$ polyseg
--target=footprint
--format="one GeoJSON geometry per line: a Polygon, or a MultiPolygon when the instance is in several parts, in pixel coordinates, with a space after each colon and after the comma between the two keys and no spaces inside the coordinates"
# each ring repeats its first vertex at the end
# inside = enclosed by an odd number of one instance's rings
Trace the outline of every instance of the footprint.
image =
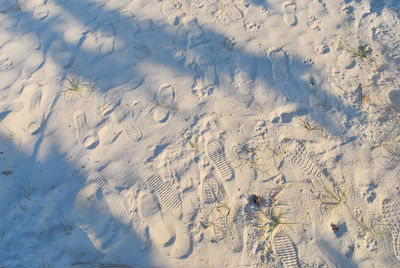
{"type": "Polygon", "coordinates": [[[24,126],[25,131],[33,135],[38,133],[42,125],[43,119],[43,114],[40,108],[40,104],[42,97],[42,91],[38,85],[33,83],[25,86],[23,90],[22,96],[22,100],[24,107],[24,111],[25,115],[24,118],[28,118],[24,126]]]}
{"type": "Polygon", "coordinates": [[[12,61],[7,55],[3,54],[1,55],[0,56],[0,71],[9,71],[13,69],[14,69],[14,65],[12,61]]]}
{"type": "Polygon", "coordinates": [[[241,266],[262,267],[268,265],[266,264],[267,260],[264,258],[262,258],[262,253],[265,249],[260,246],[259,231],[251,227],[253,226],[246,226],[243,232],[243,245],[244,245],[241,256],[239,264],[241,266]]]}
{"type": "Polygon", "coordinates": [[[127,135],[130,140],[133,141],[138,141],[142,138],[142,134],[140,130],[134,125],[133,118],[131,112],[126,106],[123,105],[117,106],[111,114],[112,119],[114,120],[116,124],[118,124],[127,135]]]}
{"type": "Polygon", "coordinates": [[[223,18],[226,24],[230,24],[238,22],[243,20],[243,12],[236,6],[232,0],[224,0],[223,2],[222,0],[221,6],[223,9],[223,18]]]}
{"type": "Polygon", "coordinates": [[[235,85],[238,91],[238,101],[245,103],[248,108],[252,102],[254,98],[254,93],[255,89],[254,86],[255,78],[257,70],[255,62],[246,58],[247,57],[241,57],[237,64],[237,70],[234,76],[235,85]]]}
{"type": "Polygon", "coordinates": [[[24,77],[28,77],[30,76],[40,68],[44,62],[44,56],[42,51],[40,50],[34,50],[30,52],[30,54],[26,60],[24,64],[23,71],[23,75],[24,77]]]}
{"type": "Polygon", "coordinates": [[[210,139],[207,143],[206,151],[208,158],[209,158],[219,174],[224,180],[228,181],[232,179],[233,177],[233,171],[232,169],[226,161],[225,156],[224,150],[222,145],[218,140],[214,139],[210,139]]]}
{"type": "Polygon", "coordinates": [[[321,168],[312,160],[309,154],[306,150],[303,144],[297,141],[285,138],[280,142],[279,148],[280,152],[284,154],[292,163],[296,165],[303,170],[306,174],[315,178],[320,179],[325,178],[321,168]]]}
{"type": "Polygon", "coordinates": [[[288,1],[284,3],[282,7],[283,13],[283,18],[286,24],[290,26],[294,26],[297,24],[296,9],[296,3],[293,1],[288,1]]]}
{"type": "Polygon", "coordinates": [[[95,184],[88,184],[80,190],[77,194],[75,198],[74,205],[77,212],[82,216],[89,218],[93,217],[93,212],[97,211],[96,208],[98,208],[98,201],[99,201],[96,196],[96,191],[98,190],[98,186],[95,184]]]}
{"type": "Polygon", "coordinates": [[[298,86],[293,78],[291,78],[289,66],[289,60],[288,56],[284,50],[280,48],[273,48],[269,53],[269,58],[271,62],[272,67],[274,76],[286,97],[291,101],[296,103],[300,100],[304,99],[303,90],[298,86]]]}
{"type": "Polygon", "coordinates": [[[232,231],[229,222],[229,217],[231,212],[229,208],[224,206],[217,206],[212,209],[210,214],[209,217],[209,221],[213,228],[215,237],[211,240],[216,241],[220,241],[230,235],[232,231]]]}
{"type": "Polygon", "coordinates": [[[222,240],[228,236],[232,233],[231,226],[229,223],[229,218],[231,211],[227,206],[222,205],[222,201],[226,198],[226,194],[223,187],[212,174],[208,174],[203,178],[201,187],[202,195],[202,201],[205,206],[204,206],[206,217],[205,215],[206,222],[204,222],[205,226],[211,226],[210,231],[211,229],[210,238],[211,241],[216,242],[222,240]]]}
{"type": "Polygon", "coordinates": [[[199,67],[204,73],[201,85],[201,88],[209,88],[215,85],[217,81],[217,80],[214,63],[210,57],[206,55],[203,55],[199,57],[198,62],[199,67]]]}
{"type": "Polygon", "coordinates": [[[308,7],[309,9],[310,15],[320,18],[325,16],[328,15],[328,8],[327,10],[326,4],[319,0],[313,0],[312,3],[310,3],[308,7]]]}
{"type": "Polygon", "coordinates": [[[184,0],[184,7],[188,9],[199,9],[203,7],[204,6],[204,2],[201,0],[184,0]]]}
{"type": "Polygon", "coordinates": [[[118,193],[115,189],[110,188],[107,182],[101,175],[94,173],[89,176],[87,180],[89,184],[93,183],[97,185],[102,191],[103,196],[107,203],[111,214],[115,217],[119,219],[122,223],[126,225],[130,225],[132,221],[132,217],[129,214],[128,210],[122,199],[118,193]]]}
{"type": "Polygon", "coordinates": [[[138,210],[139,214],[143,219],[148,226],[149,224],[149,228],[150,238],[159,246],[164,246],[162,247],[168,246],[175,237],[172,237],[167,228],[162,217],[159,209],[154,199],[151,194],[140,192],[138,199],[138,210]]]}
{"type": "Polygon", "coordinates": [[[297,251],[293,243],[289,237],[285,234],[281,232],[275,236],[273,243],[273,248],[275,253],[279,258],[281,260],[285,267],[290,268],[300,267],[297,251]]]}
{"type": "Polygon", "coordinates": [[[289,78],[289,73],[288,58],[284,50],[283,50],[279,48],[275,48],[270,51],[269,56],[273,68],[273,72],[275,77],[278,82],[284,82],[288,80],[289,78]]]}
{"type": "Polygon", "coordinates": [[[174,231],[176,239],[175,239],[171,254],[174,258],[186,258],[191,253],[192,245],[192,240],[187,225],[181,221],[175,218],[171,218],[169,221],[171,226],[173,226],[172,230],[174,231]]]}
{"type": "Polygon", "coordinates": [[[233,242],[232,249],[234,253],[237,253],[242,252],[244,244],[243,243],[243,236],[245,229],[246,225],[244,212],[241,205],[237,205],[235,209],[233,221],[233,226],[232,230],[233,234],[233,242]]]}
{"type": "Polygon", "coordinates": [[[149,186],[155,191],[157,195],[163,210],[163,215],[167,224],[169,232],[175,236],[174,246],[171,252],[171,255],[176,258],[184,258],[188,256],[192,247],[191,244],[191,238],[188,230],[188,226],[180,220],[178,219],[182,217],[182,202],[177,192],[173,189],[169,183],[165,182],[157,175],[154,175],[149,177],[146,181],[149,186]]]}
{"type": "Polygon", "coordinates": [[[171,25],[175,25],[179,24],[179,20],[177,11],[178,11],[176,6],[170,1],[166,1],[163,5],[162,7],[162,11],[167,18],[169,22],[171,25]]]}
{"type": "Polygon", "coordinates": [[[207,41],[207,37],[203,29],[198,23],[197,19],[191,16],[187,16],[182,19],[182,21],[187,34],[187,48],[193,48],[197,46],[206,42],[207,41]]]}
{"type": "Polygon", "coordinates": [[[80,111],[78,111],[74,113],[74,121],[77,133],[77,138],[80,143],[84,144],[84,146],[88,149],[92,149],[96,147],[98,145],[99,141],[97,134],[94,130],[88,129],[85,112],[80,111]]]}
{"type": "Polygon", "coordinates": [[[111,23],[106,23],[102,25],[101,25],[97,31],[96,34],[96,41],[100,49],[100,53],[104,55],[111,53],[114,49],[114,44],[116,35],[116,31],[114,27],[111,23]]]}
{"type": "Polygon", "coordinates": [[[217,78],[215,70],[215,66],[214,63],[210,57],[206,55],[203,55],[198,58],[198,66],[200,70],[202,73],[200,77],[195,81],[195,85],[193,87],[193,94],[198,97],[202,97],[206,95],[210,95],[213,91],[213,87],[217,84],[217,78]]]}
{"type": "Polygon", "coordinates": [[[21,8],[24,12],[25,10],[29,10],[32,12],[33,18],[39,21],[44,19],[48,16],[49,12],[49,11],[45,3],[47,1],[45,0],[20,0],[18,1],[14,1],[14,5],[11,7],[21,10],[21,8]]]}
{"type": "Polygon", "coordinates": [[[39,21],[44,19],[48,16],[49,12],[49,11],[45,3],[47,1],[43,0],[31,0],[33,1],[29,1],[26,5],[27,8],[32,7],[34,8],[33,15],[34,18],[39,21]]]}
{"type": "Polygon", "coordinates": [[[203,203],[207,205],[209,205],[217,203],[221,203],[225,196],[225,193],[223,189],[218,183],[218,182],[215,178],[215,177],[210,174],[206,176],[205,176],[202,181],[202,191],[203,203]]]}
{"type": "Polygon", "coordinates": [[[0,105],[0,121],[4,119],[7,115],[14,111],[21,111],[23,108],[23,103],[19,100],[15,101],[9,102],[1,102],[0,105]]]}
{"type": "Polygon", "coordinates": [[[361,194],[363,198],[367,200],[368,203],[370,203],[374,202],[377,196],[375,190],[378,186],[378,185],[374,183],[370,183],[368,186],[363,189],[362,190],[361,194]]]}
{"type": "Polygon", "coordinates": [[[155,175],[152,175],[154,176],[151,176],[146,180],[149,186],[156,192],[161,204],[163,208],[169,211],[178,218],[179,218],[181,213],[182,203],[180,198],[177,192],[173,189],[169,183],[163,181],[159,176],[155,175]]]}
{"type": "Polygon", "coordinates": [[[72,52],[69,51],[67,46],[66,43],[60,40],[56,40],[51,43],[51,45],[49,51],[50,54],[51,52],[51,59],[57,64],[61,66],[65,69],[69,68],[73,64],[74,58],[72,52]]]}
{"type": "Polygon", "coordinates": [[[175,92],[173,87],[169,84],[165,84],[161,85],[157,93],[157,101],[156,99],[157,106],[153,117],[156,122],[163,123],[167,121],[169,117],[170,110],[175,110],[177,109],[176,104],[174,101],[175,97],[175,92]]]}
{"type": "Polygon", "coordinates": [[[393,227],[400,228],[400,205],[398,204],[394,204],[393,201],[389,199],[385,199],[382,203],[382,212],[384,224],[388,226],[389,227],[393,227]]]}
{"type": "Polygon", "coordinates": [[[397,259],[400,261],[400,205],[396,204],[393,204],[392,200],[386,199],[382,202],[382,205],[383,222],[391,232],[392,240],[393,251],[397,259]]]}
{"type": "Polygon", "coordinates": [[[160,104],[165,105],[165,106],[170,105],[174,102],[175,94],[174,88],[169,84],[162,84],[159,89],[157,93],[157,99],[160,104]]]}
{"type": "Polygon", "coordinates": [[[280,123],[289,123],[292,121],[296,114],[298,114],[300,110],[298,106],[295,104],[289,104],[287,105],[283,105],[272,111],[270,115],[270,119],[271,123],[275,124],[280,123]]]}
{"type": "Polygon", "coordinates": [[[398,229],[394,230],[392,230],[391,235],[392,233],[392,237],[393,249],[394,253],[397,259],[400,261],[400,230],[398,229]]]}
{"type": "Polygon", "coordinates": [[[39,3],[35,9],[34,14],[34,18],[38,20],[42,20],[48,16],[49,12],[49,11],[45,4],[44,3],[39,3]]]}
{"type": "Polygon", "coordinates": [[[156,107],[155,112],[154,110],[153,118],[155,122],[160,123],[164,123],[168,120],[169,116],[169,110],[163,107],[156,107]]]}

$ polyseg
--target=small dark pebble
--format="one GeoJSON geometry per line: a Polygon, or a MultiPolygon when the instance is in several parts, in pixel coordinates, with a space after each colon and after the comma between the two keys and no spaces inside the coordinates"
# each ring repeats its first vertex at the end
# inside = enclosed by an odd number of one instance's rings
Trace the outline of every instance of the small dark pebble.
{"type": "Polygon", "coordinates": [[[258,196],[254,194],[253,198],[253,202],[259,207],[261,207],[261,198],[258,196]]]}
{"type": "Polygon", "coordinates": [[[339,226],[335,224],[331,223],[331,227],[333,232],[337,232],[339,230],[339,226]]]}
{"type": "Polygon", "coordinates": [[[0,173],[6,176],[10,175],[11,173],[12,175],[12,171],[10,170],[7,170],[3,171],[0,173]]]}

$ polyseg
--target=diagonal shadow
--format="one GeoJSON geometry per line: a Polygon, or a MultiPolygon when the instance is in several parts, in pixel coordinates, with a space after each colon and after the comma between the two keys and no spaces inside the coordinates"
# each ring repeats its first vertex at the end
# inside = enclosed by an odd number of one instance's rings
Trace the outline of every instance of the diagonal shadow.
{"type": "MultiPolygon", "coordinates": [[[[29,157],[16,146],[15,138],[0,133],[0,194],[0,211],[3,219],[0,223],[0,263],[5,267],[26,267],[27,265],[37,267],[44,267],[56,265],[58,267],[69,267],[75,263],[106,263],[105,258],[95,247],[89,238],[87,227],[83,228],[85,221],[81,220],[74,207],[76,194],[84,185],[84,172],[81,167],[77,167],[67,161],[64,152],[60,152],[56,144],[50,145],[52,153],[42,159],[36,159],[29,157]]],[[[123,236],[121,243],[136,241],[128,245],[143,248],[141,240],[112,218],[105,212],[95,218],[102,233],[103,238],[112,241],[112,236],[123,236]],[[116,231],[109,227],[116,226],[116,231]]],[[[142,254],[138,263],[138,257],[122,258],[118,263],[138,264],[134,267],[145,267],[147,262],[146,255],[142,254]]]]}
{"type": "MultiPolygon", "coordinates": [[[[280,96],[285,95],[280,85],[275,80],[271,64],[267,57],[266,53],[259,55],[255,52],[250,52],[243,47],[234,47],[233,52],[226,48],[226,44],[228,37],[214,30],[202,27],[205,36],[204,43],[188,48],[188,38],[185,27],[180,25],[174,27],[163,21],[137,19],[141,15],[135,15],[129,18],[115,10],[106,9],[106,5],[87,2],[75,2],[56,1],[65,11],[69,11],[84,29],[83,36],[76,47],[71,44],[65,44],[75,55],[75,62],[72,68],[84,77],[88,77],[104,93],[124,83],[128,83],[132,76],[147,78],[143,70],[134,66],[141,64],[158,64],[176,72],[182,76],[187,76],[195,79],[200,75],[195,60],[205,54],[210,55],[216,65],[217,77],[232,77],[232,70],[224,67],[232,63],[237,63],[243,58],[251,64],[258,64],[262,61],[262,66],[258,67],[257,79],[260,80],[263,93],[267,95],[271,93],[280,96]],[[85,39],[93,30],[107,23],[109,19],[119,21],[119,26],[126,27],[122,34],[117,34],[117,39],[126,46],[119,50],[115,49],[112,56],[100,56],[94,51],[85,50],[85,39]],[[137,26],[148,24],[148,31],[139,31],[130,38],[131,34],[137,31],[137,26]],[[99,73],[105,73],[109,74],[99,79],[95,76],[99,73]],[[151,51],[148,55],[140,50],[147,47],[151,51]],[[184,58],[170,53],[172,51],[183,54],[184,58]],[[78,14],[72,10],[81,10],[78,14]]],[[[331,126],[337,126],[336,118],[322,117],[320,111],[312,108],[308,102],[308,97],[312,94],[302,84],[310,84],[310,81],[304,81],[302,77],[306,74],[320,71],[310,67],[305,67],[300,57],[291,54],[290,66],[303,66],[295,72],[288,73],[295,81],[290,87],[299,87],[298,91],[290,89],[286,95],[288,102],[301,103],[303,108],[299,115],[306,114],[329,131],[332,136],[342,135],[344,132],[336,133],[331,126]],[[290,96],[293,92],[297,96],[290,96]]],[[[347,105],[339,98],[322,89],[331,109],[340,111],[356,117],[361,111],[347,105]]],[[[246,69],[237,64],[236,68],[245,73],[249,77],[255,77],[250,68],[246,69]]],[[[150,99],[154,98],[156,89],[151,85],[151,90],[142,92],[150,99]]],[[[50,33],[54,35],[55,31],[49,26],[50,33]]],[[[232,92],[228,90],[227,97],[232,96],[232,92]]],[[[217,90],[226,90],[217,86],[217,90]]],[[[260,105],[263,105],[263,101],[259,99],[260,105]]],[[[246,31],[242,29],[244,35],[246,31]]],[[[128,86],[125,90],[129,90],[128,86]]]]}

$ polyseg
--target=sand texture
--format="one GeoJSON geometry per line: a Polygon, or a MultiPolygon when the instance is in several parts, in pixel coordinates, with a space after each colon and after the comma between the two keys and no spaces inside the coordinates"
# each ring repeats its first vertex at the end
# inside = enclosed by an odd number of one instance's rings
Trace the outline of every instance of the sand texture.
{"type": "Polygon", "coordinates": [[[0,268],[27,267],[126,267],[209,268],[274,267],[367,268],[400,267],[400,0],[0,0],[0,268]]]}

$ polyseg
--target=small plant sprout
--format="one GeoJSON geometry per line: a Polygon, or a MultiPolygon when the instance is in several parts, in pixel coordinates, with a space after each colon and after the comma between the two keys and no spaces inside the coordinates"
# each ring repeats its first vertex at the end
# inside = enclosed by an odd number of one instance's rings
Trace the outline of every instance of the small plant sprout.
{"type": "Polygon", "coordinates": [[[278,168],[278,167],[282,161],[283,160],[284,154],[278,150],[270,147],[271,146],[267,146],[267,150],[271,152],[271,154],[270,158],[272,158],[274,162],[276,168],[278,168]],[[275,158],[278,157],[278,160],[275,158]]]}
{"type": "Polygon", "coordinates": [[[224,1],[218,1],[219,7],[219,9],[223,15],[225,12],[225,6],[223,2],[224,1]]]}
{"type": "Polygon", "coordinates": [[[27,209],[26,204],[21,203],[21,201],[19,201],[19,207],[22,209],[20,210],[27,211],[27,209]]]}
{"type": "Polygon", "coordinates": [[[255,224],[254,226],[262,231],[262,233],[267,242],[269,248],[271,248],[274,238],[279,231],[285,226],[287,226],[291,229],[293,230],[291,226],[289,225],[298,224],[296,223],[283,221],[282,213],[279,211],[277,211],[276,206],[272,206],[269,210],[265,211],[262,210],[262,215],[264,215],[263,219],[259,219],[261,220],[261,224],[255,224]]]}
{"type": "Polygon", "coordinates": [[[27,207],[26,203],[29,201],[31,201],[31,190],[32,190],[30,185],[29,183],[27,188],[24,187],[22,188],[23,192],[23,199],[24,199],[21,203],[21,200],[17,201],[19,202],[19,206],[23,211],[27,211],[27,207]]]}
{"type": "Polygon", "coordinates": [[[69,224],[62,224],[63,229],[66,235],[71,235],[71,233],[73,229],[73,227],[69,224]]]}
{"type": "Polygon", "coordinates": [[[74,73],[71,73],[65,80],[63,85],[64,89],[62,92],[63,93],[65,98],[72,102],[73,99],[75,95],[77,95],[85,99],[89,98],[94,89],[94,88],[90,83],[86,83],[82,82],[79,78],[78,79],[74,73]]]}
{"type": "Polygon", "coordinates": [[[24,194],[25,199],[30,200],[31,200],[31,188],[30,184],[28,184],[28,188],[26,190],[25,188],[23,189],[24,193],[23,196],[24,194]]]}
{"type": "Polygon", "coordinates": [[[347,52],[351,53],[352,56],[357,59],[362,60],[368,59],[369,61],[374,63],[376,69],[380,69],[382,67],[373,56],[372,53],[372,49],[369,45],[364,43],[360,43],[357,47],[353,47],[349,45],[347,41],[345,41],[339,34],[339,46],[343,47],[347,52]]]}
{"type": "Polygon", "coordinates": [[[365,59],[371,56],[372,52],[372,48],[366,44],[360,44],[357,48],[351,47],[339,34],[339,45],[343,47],[344,47],[345,50],[351,53],[353,57],[361,59],[365,59]]]}
{"type": "Polygon", "coordinates": [[[236,164],[234,164],[235,169],[236,168],[244,166],[248,166],[260,172],[268,174],[269,170],[266,167],[266,163],[271,157],[265,154],[265,151],[268,151],[268,146],[261,144],[256,144],[252,145],[246,142],[233,147],[232,150],[236,158],[236,164]]]}
{"type": "Polygon", "coordinates": [[[332,189],[325,185],[322,185],[323,192],[319,198],[321,202],[321,207],[326,209],[329,208],[328,213],[329,214],[333,209],[337,208],[347,200],[347,187],[343,190],[337,187],[335,187],[332,189]]]}

